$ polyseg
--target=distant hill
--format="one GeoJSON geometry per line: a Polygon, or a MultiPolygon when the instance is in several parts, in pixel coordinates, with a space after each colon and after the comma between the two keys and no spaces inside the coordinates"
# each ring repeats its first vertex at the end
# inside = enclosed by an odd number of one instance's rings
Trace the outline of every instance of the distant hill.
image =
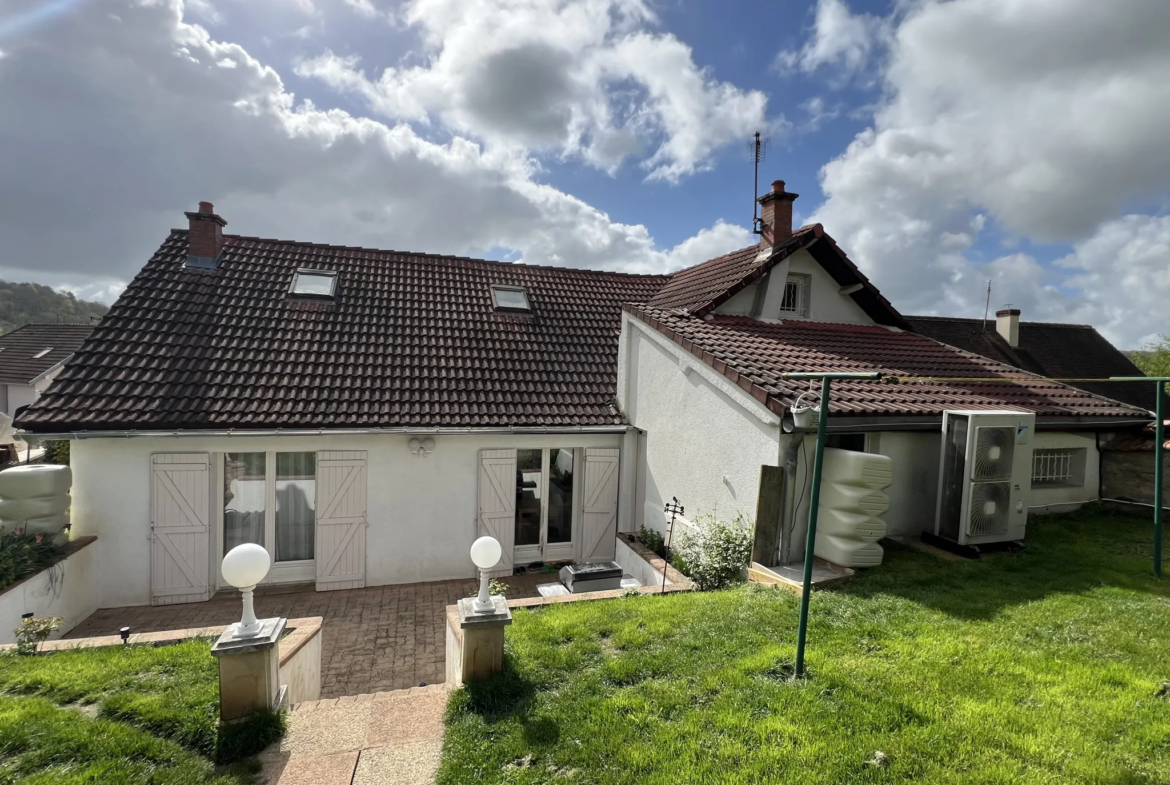
{"type": "Polygon", "coordinates": [[[12,283],[0,280],[0,335],[29,323],[91,323],[91,317],[102,317],[108,310],[108,306],[102,303],[77,299],[72,293],[61,293],[47,286],[34,283],[12,283]]]}

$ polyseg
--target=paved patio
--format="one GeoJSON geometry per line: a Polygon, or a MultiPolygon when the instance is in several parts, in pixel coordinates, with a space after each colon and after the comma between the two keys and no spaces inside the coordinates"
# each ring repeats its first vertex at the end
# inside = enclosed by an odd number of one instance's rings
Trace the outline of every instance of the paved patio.
{"type": "MultiPolygon", "coordinates": [[[[258,589],[254,603],[258,617],[283,616],[289,618],[323,616],[322,699],[374,693],[441,683],[445,674],[445,607],[478,591],[477,581],[465,579],[317,593],[312,586],[258,589]]],[[[130,626],[133,633],[228,624],[238,620],[241,606],[237,593],[222,592],[208,602],[154,607],[142,606],[98,610],[65,637],[70,638],[115,634],[122,626],[130,626]]],[[[508,599],[538,596],[537,585],[557,580],[555,575],[532,574],[508,578],[508,599]]]]}

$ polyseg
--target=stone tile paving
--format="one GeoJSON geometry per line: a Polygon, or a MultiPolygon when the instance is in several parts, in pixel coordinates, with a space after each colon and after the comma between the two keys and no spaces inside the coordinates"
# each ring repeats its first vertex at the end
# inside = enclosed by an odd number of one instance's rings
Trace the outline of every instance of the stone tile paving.
{"type": "Polygon", "coordinates": [[[443,718],[448,692],[442,684],[387,693],[367,694],[298,704],[289,713],[285,737],[259,756],[263,767],[262,781],[267,785],[432,785],[439,764],[444,727],[443,718]]]}
{"type": "MultiPolygon", "coordinates": [[[[293,618],[323,616],[322,698],[382,692],[442,682],[445,676],[445,607],[478,591],[477,581],[467,579],[316,593],[312,586],[258,590],[255,601],[257,615],[293,618]]],[[[134,633],[228,624],[239,619],[241,605],[237,593],[221,593],[208,602],[153,607],[141,606],[98,610],[65,637],[73,638],[115,634],[123,626],[130,626],[134,633]]],[[[507,578],[509,599],[538,596],[536,585],[554,580],[556,576],[532,574],[507,578]]]]}

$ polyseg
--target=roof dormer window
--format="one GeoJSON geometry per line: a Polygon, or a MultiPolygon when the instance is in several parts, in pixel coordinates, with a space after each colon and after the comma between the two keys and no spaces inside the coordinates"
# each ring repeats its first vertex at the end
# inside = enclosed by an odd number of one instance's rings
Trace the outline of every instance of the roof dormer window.
{"type": "Polygon", "coordinates": [[[496,310],[519,313],[531,313],[531,306],[525,289],[521,287],[505,286],[492,286],[493,305],[496,310]]]}
{"type": "Polygon", "coordinates": [[[781,316],[793,316],[806,319],[809,315],[809,300],[810,276],[802,274],[789,274],[786,279],[780,309],[781,316]]]}
{"type": "Polygon", "coordinates": [[[307,269],[299,269],[295,273],[290,291],[292,295],[320,298],[331,298],[335,296],[336,271],[330,271],[307,269]]]}

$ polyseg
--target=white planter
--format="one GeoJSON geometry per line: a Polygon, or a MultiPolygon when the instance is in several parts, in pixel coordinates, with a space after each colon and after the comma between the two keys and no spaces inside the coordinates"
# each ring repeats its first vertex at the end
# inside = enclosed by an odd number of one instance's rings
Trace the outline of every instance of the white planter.
{"type": "Polygon", "coordinates": [[[101,601],[96,590],[97,552],[98,546],[95,538],[53,566],[26,578],[0,595],[0,644],[17,642],[13,631],[21,624],[23,613],[32,612],[38,617],[63,617],[62,626],[53,634],[52,639],[60,638],[97,609],[101,601]]]}

